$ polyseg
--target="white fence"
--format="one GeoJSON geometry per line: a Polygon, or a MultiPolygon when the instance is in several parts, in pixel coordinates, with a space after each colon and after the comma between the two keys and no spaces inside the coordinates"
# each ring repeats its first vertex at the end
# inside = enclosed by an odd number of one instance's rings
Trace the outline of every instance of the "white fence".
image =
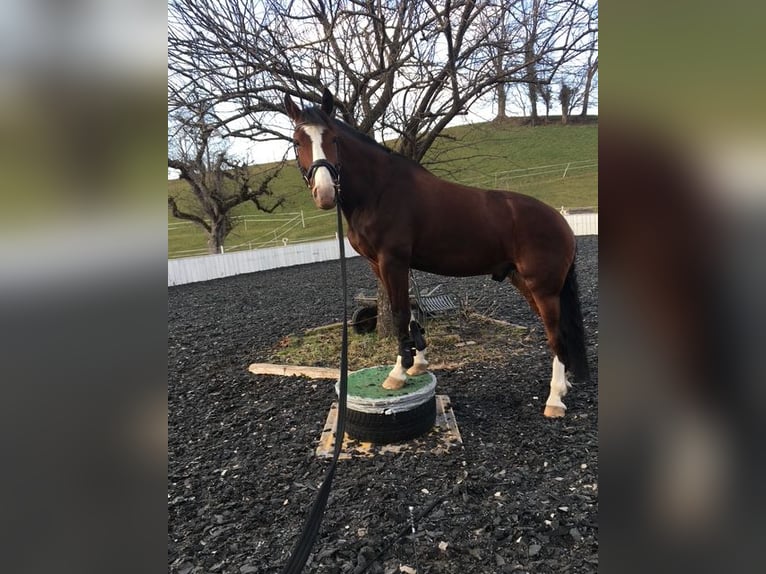
{"type": "Polygon", "coordinates": [[[580,213],[574,214],[564,213],[564,217],[568,222],[573,230],[574,234],[578,236],[585,235],[598,235],[598,213],[580,213]]]}
{"type": "MultiPolygon", "coordinates": [[[[216,279],[224,277],[282,267],[339,259],[339,249],[337,239],[328,240],[222,254],[191,257],[168,260],[168,286],[172,286],[216,279]]],[[[576,235],[598,235],[598,213],[586,213],[584,214],[564,214],[576,235]]],[[[346,238],[345,243],[347,257],[358,256],[346,238]]]]}
{"type": "MultiPolygon", "coordinates": [[[[339,245],[336,239],[322,241],[302,243],[278,247],[273,247],[247,251],[173,259],[168,259],[168,286],[204,281],[241,274],[288,266],[334,260],[339,258],[339,245]]],[[[347,257],[359,255],[345,239],[347,257]]]]}
{"type": "Polygon", "coordinates": [[[575,173],[581,170],[592,170],[596,172],[598,168],[598,159],[571,161],[563,163],[500,171],[473,181],[471,185],[478,187],[486,187],[490,186],[494,189],[504,189],[511,190],[516,183],[515,180],[522,179],[533,179],[542,176],[557,176],[560,174],[562,179],[567,177],[568,173],[575,173]]]}

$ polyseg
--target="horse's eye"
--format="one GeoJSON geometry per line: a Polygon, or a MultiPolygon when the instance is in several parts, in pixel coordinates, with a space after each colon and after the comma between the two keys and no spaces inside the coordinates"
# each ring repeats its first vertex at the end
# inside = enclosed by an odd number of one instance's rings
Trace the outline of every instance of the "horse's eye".
{"type": "Polygon", "coordinates": [[[297,147],[301,146],[300,145],[299,141],[297,140],[293,140],[293,145],[297,147]]]}

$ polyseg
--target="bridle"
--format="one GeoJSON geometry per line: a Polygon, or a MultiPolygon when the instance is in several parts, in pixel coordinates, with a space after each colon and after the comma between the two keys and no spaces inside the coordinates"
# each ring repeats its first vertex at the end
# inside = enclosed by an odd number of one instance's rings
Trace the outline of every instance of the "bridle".
{"type": "MultiPolygon", "coordinates": [[[[298,142],[293,143],[297,166],[307,186],[311,188],[311,183],[318,168],[324,167],[329,171],[335,190],[335,199],[338,201],[340,189],[340,164],[337,137],[332,140],[336,151],[337,164],[333,164],[328,160],[323,158],[313,161],[307,170],[301,166],[298,155],[298,142]]],[[[294,127],[298,128],[306,124],[299,124],[294,127]]]]}

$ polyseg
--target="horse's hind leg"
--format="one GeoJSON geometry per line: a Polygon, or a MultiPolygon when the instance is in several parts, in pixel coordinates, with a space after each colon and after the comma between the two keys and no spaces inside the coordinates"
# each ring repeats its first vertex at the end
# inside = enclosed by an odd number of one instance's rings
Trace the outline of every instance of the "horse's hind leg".
{"type": "Polygon", "coordinates": [[[508,277],[510,281],[519,291],[527,301],[533,311],[539,316],[541,315],[534,297],[531,291],[524,280],[517,271],[514,270],[509,273],[508,277]]]}
{"type": "Polygon", "coordinates": [[[550,385],[550,391],[544,411],[544,416],[552,418],[565,416],[566,407],[562,400],[571,385],[566,378],[565,367],[558,357],[560,350],[557,350],[557,334],[560,312],[559,297],[536,297],[525,281],[518,272],[514,271],[509,274],[509,280],[525,298],[534,312],[539,316],[543,322],[549,346],[554,355],[550,385]]]}
{"type": "Polygon", "coordinates": [[[564,350],[559,348],[558,334],[560,315],[560,309],[559,296],[536,296],[537,308],[546,332],[548,344],[554,355],[552,367],[552,374],[550,384],[550,392],[545,404],[544,416],[551,418],[556,418],[565,416],[566,407],[562,400],[571,386],[566,377],[565,366],[560,357],[564,356],[564,350]]]}

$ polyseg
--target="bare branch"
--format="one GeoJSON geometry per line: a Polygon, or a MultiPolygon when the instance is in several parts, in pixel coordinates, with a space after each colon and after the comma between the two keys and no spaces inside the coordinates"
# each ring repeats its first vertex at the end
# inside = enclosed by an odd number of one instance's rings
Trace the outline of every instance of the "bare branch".
{"type": "Polygon", "coordinates": [[[168,196],[168,205],[171,210],[172,215],[177,218],[193,222],[203,228],[208,234],[211,230],[209,224],[203,219],[197,215],[182,211],[178,208],[176,200],[174,197],[168,196]]]}
{"type": "Polygon", "coordinates": [[[598,14],[596,6],[576,0],[452,0],[444,3],[352,0],[244,3],[237,0],[171,0],[169,6],[169,104],[186,101],[192,93],[200,104],[226,105],[230,115],[238,120],[227,125],[226,136],[252,139],[288,137],[268,121],[272,114],[280,112],[284,94],[317,104],[323,88],[328,86],[336,95],[338,111],[346,122],[371,135],[393,129],[398,135],[397,151],[420,162],[440,131],[470,106],[514,85],[527,85],[533,111],[539,94],[538,85],[547,85],[593,47],[598,14]]]}

